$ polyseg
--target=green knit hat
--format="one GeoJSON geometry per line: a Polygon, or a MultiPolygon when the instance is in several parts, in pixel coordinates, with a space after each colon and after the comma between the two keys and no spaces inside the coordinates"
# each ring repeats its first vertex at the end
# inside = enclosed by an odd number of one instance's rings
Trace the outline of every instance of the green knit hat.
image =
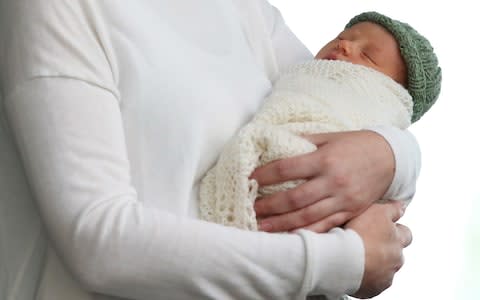
{"type": "Polygon", "coordinates": [[[365,12],[351,19],[345,28],[349,28],[358,23],[363,22],[371,22],[380,25],[390,32],[399,44],[400,52],[406,65],[408,74],[408,79],[407,88],[413,100],[413,109],[412,122],[417,121],[436,101],[440,93],[442,76],[441,69],[438,64],[438,60],[429,41],[408,24],[395,20],[376,12],[365,12]]]}

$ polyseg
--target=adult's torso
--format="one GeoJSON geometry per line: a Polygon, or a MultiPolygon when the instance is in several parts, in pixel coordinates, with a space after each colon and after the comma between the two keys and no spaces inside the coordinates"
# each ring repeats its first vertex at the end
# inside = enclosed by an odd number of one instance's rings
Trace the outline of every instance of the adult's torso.
{"type": "Polygon", "coordinates": [[[240,126],[250,119],[271,87],[265,71],[254,56],[246,39],[240,13],[233,1],[216,0],[210,1],[179,0],[175,1],[130,1],[121,5],[112,0],[101,2],[100,7],[105,21],[111,57],[113,73],[117,76],[117,83],[133,182],[139,199],[150,205],[158,206],[178,214],[197,215],[196,186],[199,179],[215,160],[221,148],[240,126]]]}

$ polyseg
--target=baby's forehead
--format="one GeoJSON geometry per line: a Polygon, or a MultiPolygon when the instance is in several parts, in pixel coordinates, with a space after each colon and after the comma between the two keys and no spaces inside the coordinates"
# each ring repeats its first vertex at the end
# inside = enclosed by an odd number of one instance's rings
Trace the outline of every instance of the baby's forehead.
{"type": "Polygon", "coordinates": [[[361,22],[351,27],[344,29],[339,35],[340,38],[344,37],[347,38],[358,39],[362,41],[374,50],[379,51],[385,48],[386,44],[389,43],[395,46],[395,48],[398,48],[398,43],[393,34],[383,27],[377,24],[369,22],[361,22]]]}
{"type": "Polygon", "coordinates": [[[393,37],[391,38],[395,39],[394,35],[388,30],[384,27],[379,24],[372,22],[367,21],[363,21],[355,24],[353,26],[346,28],[341,32],[346,33],[347,33],[359,35],[363,35],[380,36],[378,37],[386,36],[393,37]]]}
{"type": "Polygon", "coordinates": [[[354,38],[362,39],[371,49],[378,52],[388,51],[396,51],[400,49],[398,41],[392,33],[382,26],[378,24],[370,22],[362,22],[356,24],[353,26],[345,29],[340,35],[350,36],[354,38]]]}

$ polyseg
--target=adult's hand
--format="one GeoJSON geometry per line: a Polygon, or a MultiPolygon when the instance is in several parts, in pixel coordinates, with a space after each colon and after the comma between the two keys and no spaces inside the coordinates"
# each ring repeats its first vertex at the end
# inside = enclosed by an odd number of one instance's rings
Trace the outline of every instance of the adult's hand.
{"type": "Polygon", "coordinates": [[[406,226],[394,223],[403,215],[402,204],[398,201],[391,201],[384,204],[374,204],[367,209],[364,213],[348,222],[344,227],[356,231],[360,236],[364,242],[365,254],[365,266],[364,273],[361,285],[358,291],[351,296],[359,298],[370,298],[379,294],[387,288],[391,286],[395,273],[400,269],[404,262],[403,253],[403,248],[407,247],[412,241],[411,231],[406,226]]]}
{"type": "Polygon", "coordinates": [[[311,153],[275,161],[258,168],[253,173],[251,178],[256,180],[260,186],[264,186],[299,179],[306,179],[306,182],[292,189],[265,197],[256,201],[255,206],[256,215],[262,220],[258,223],[260,230],[273,232],[288,231],[300,228],[304,228],[318,232],[326,232],[332,228],[343,224],[364,211],[375,201],[381,198],[388,188],[393,179],[395,167],[395,159],[389,144],[382,136],[372,131],[363,130],[358,131],[318,134],[306,136],[308,140],[317,145],[317,150],[311,153]]]}

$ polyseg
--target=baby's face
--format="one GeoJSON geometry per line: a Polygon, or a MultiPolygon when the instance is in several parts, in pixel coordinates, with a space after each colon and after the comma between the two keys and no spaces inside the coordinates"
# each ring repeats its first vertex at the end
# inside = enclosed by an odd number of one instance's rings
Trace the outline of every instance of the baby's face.
{"type": "Polygon", "coordinates": [[[381,26],[370,22],[361,22],[341,32],[338,36],[323,47],[318,53],[315,58],[320,59],[348,61],[349,62],[362,65],[373,68],[385,74],[404,86],[407,84],[407,73],[405,64],[401,56],[398,45],[394,37],[385,29],[381,26]]]}

